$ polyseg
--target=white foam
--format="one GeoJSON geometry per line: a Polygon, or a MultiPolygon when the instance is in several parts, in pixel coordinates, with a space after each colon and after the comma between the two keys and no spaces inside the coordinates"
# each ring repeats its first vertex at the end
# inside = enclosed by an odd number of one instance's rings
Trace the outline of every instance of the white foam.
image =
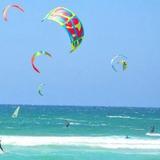
{"type": "Polygon", "coordinates": [[[71,125],[80,125],[80,123],[76,122],[70,122],[71,125]]]}
{"type": "Polygon", "coordinates": [[[58,117],[60,118],[55,118],[55,119],[59,120],[63,120],[74,121],[78,121],[75,119],[68,118],[58,117]]]}
{"type": "Polygon", "coordinates": [[[147,136],[152,136],[159,137],[160,135],[160,133],[146,133],[147,136]]]}
{"type": "Polygon", "coordinates": [[[141,131],[146,129],[136,128],[130,128],[138,131],[141,131]]]}
{"type": "Polygon", "coordinates": [[[1,141],[2,139],[2,144],[7,145],[26,146],[33,146],[46,145],[50,145],[77,146],[82,146],[99,148],[114,149],[153,149],[160,150],[160,139],[152,140],[154,139],[140,139],[136,138],[126,139],[123,137],[116,137],[112,136],[108,137],[84,137],[76,136],[66,137],[46,136],[34,136],[36,137],[30,136],[0,136],[1,141]]]}
{"type": "Polygon", "coordinates": [[[141,118],[136,117],[124,116],[119,115],[115,116],[107,116],[109,115],[105,116],[109,118],[114,118],[127,119],[143,119],[141,118]]]}
{"type": "Polygon", "coordinates": [[[109,118],[131,118],[128,116],[106,116],[109,118]]]}
{"type": "Polygon", "coordinates": [[[54,118],[57,120],[66,120],[74,122],[87,122],[84,120],[80,120],[68,118],[58,117],[60,118],[54,118]]]}

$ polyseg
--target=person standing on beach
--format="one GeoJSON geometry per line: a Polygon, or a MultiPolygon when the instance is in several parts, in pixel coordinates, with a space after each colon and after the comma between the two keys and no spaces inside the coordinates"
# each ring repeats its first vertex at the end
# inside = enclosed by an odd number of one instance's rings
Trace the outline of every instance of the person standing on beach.
{"type": "Polygon", "coordinates": [[[1,144],[1,139],[0,141],[0,147],[1,151],[3,151],[4,153],[4,151],[1,144]]]}

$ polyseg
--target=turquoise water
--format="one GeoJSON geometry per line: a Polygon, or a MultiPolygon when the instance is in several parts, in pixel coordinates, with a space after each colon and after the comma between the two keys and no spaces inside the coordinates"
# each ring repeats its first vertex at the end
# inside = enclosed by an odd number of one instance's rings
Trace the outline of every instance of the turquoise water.
{"type": "Polygon", "coordinates": [[[11,116],[16,108],[16,105],[0,105],[0,137],[2,141],[2,146],[6,152],[4,154],[0,154],[0,159],[7,160],[55,160],[100,160],[121,160],[125,159],[130,160],[160,160],[160,129],[158,128],[160,124],[160,108],[149,108],[105,107],[88,107],[66,106],[29,106],[21,105],[21,106],[18,118],[14,119],[11,116]],[[152,125],[155,125],[157,135],[153,135],[147,136],[146,134],[152,125]],[[65,119],[70,122],[70,126],[67,128],[64,124],[65,119]],[[126,134],[131,138],[125,139],[126,134]]]}

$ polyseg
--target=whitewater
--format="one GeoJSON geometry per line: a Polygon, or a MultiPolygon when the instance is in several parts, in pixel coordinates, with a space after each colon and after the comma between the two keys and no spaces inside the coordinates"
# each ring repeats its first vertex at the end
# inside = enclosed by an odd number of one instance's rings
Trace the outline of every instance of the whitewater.
{"type": "Polygon", "coordinates": [[[25,146],[33,146],[52,145],[56,145],[75,146],[83,146],[99,148],[118,149],[160,149],[160,138],[159,140],[139,139],[134,138],[130,139],[126,139],[123,137],[115,137],[117,136],[109,137],[66,137],[46,136],[8,136],[0,135],[1,140],[3,140],[3,144],[6,145],[25,146]]]}

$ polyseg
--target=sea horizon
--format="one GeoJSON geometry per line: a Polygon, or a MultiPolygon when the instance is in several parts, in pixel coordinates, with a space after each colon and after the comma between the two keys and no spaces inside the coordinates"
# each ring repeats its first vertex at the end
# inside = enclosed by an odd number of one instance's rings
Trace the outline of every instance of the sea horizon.
{"type": "Polygon", "coordinates": [[[34,106],[38,106],[36,107],[40,106],[44,106],[57,107],[57,106],[62,107],[93,107],[93,108],[97,107],[101,107],[104,108],[102,107],[106,108],[108,107],[119,108],[160,108],[160,106],[149,106],[151,107],[147,106],[127,106],[123,105],[125,106],[121,105],[120,106],[112,105],[114,106],[110,105],[78,105],[72,104],[74,105],[70,104],[63,104],[65,105],[61,104],[27,104],[23,103],[25,104],[19,103],[12,103],[14,104],[10,103],[12,104],[0,104],[0,107],[5,106],[11,106],[9,105],[16,106],[27,106],[25,107],[34,106]]]}

